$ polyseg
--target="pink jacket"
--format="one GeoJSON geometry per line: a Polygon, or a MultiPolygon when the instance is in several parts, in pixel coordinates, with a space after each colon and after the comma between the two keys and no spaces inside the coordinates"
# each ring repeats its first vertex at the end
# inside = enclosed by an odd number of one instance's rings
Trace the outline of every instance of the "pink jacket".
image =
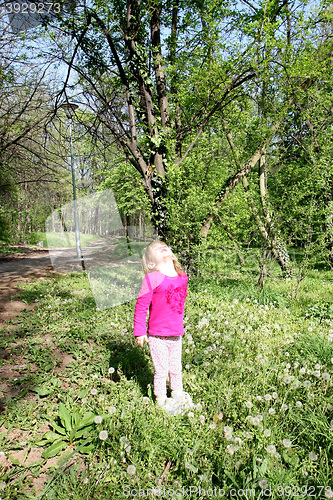
{"type": "Polygon", "coordinates": [[[136,303],[134,315],[134,336],[142,336],[147,334],[146,325],[147,312],[149,307],[149,314],[148,333],[151,335],[174,336],[184,334],[183,321],[185,301],[185,297],[188,295],[187,290],[188,277],[185,272],[175,277],[170,277],[156,271],[145,275],[139,295],[136,303]]]}

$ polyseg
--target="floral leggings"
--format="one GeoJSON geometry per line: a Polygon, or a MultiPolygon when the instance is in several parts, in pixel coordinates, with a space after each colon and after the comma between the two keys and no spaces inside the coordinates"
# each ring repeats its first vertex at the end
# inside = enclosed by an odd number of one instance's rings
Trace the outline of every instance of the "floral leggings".
{"type": "Polygon", "coordinates": [[[172,391],[178,392],[182,392],[183,388],[182,381],[182,366],[181,362],[182,356],[182,336],[155,336],[147,334],[147,338],[152,359],[155,371],[154,376],[154,393],[157,398],[166,398],[166,380],[169,373],[170,379],[170,386],[172,391]]]}

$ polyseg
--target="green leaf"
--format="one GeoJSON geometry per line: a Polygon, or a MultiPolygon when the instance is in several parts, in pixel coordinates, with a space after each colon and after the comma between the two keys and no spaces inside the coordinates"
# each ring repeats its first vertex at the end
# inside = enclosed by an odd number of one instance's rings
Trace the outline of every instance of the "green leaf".
{"type": "Polygon", "coordinates": [[[36,393],[40,396],[45,396],[49,395],[52,391],[51,389],[45,386],[37,386],[30,388],[31,391],[36,393]]]}
{"type": "Polygon", "coordinates": [[[95,416],[96,418],[96,414],[92,412],[90,412],[85,415],[84,416],[79,423],[76,428],[79,429],[80,429],[87,426],[92,424],[94,421],[95,416]]]}
{"type": "Polygon", "coordinates": [[[85,397],[88,394],[89,390],[90,389],[83,389],[79,391],[77,395],[77,398],[81,399],[85,397]]]}
{"type": "Polygon", "coordinates": [[[70,431],[72,429],[71,420],[71,416],[69,412],[63,403],[60,403],[59,406],[59,416],[64,427],[65,427],[67,431],[70,431]]]}
{"type": "Polygon", "coordinates": [[[64,435],[66,435],[66,430],[62,427],[61,427],[53,421],[48,422],[50,423],[50,424],[53,428],[55,430],[61,434],[64,435]]]}
{"type": "Polygon", "coordinates": [[[51,458],[59,454],[62,449],[67,446],[67,443],[61,440],[56,442],[55,442],[49,447],[45,450],[43,451],[42,456],[45,459],[51,458]]]}
{"type": "Polygon", "coordinates": [[[44,439],[48,441],[53,442],[57,440],[59,440],[60,437],[59,434],[52,431],[47,431],[42,437],[42,439],[44,439]]]}
{"type": "Polygon", "coordinates": [[[92,442],[91,444],[88,445],[83,447],[79,450],[82,453],[89,453],[94,450],[95,446],[92,442]]]}
{"type": "Polygon", "coordinates": [[[83,427],[85,428],[76,431],[75,434],[75,439],[79,439],[83,437],[84,435],[89,434],[89,431],[93,429],[93,426],[89,426],[87,427],[83,427]]]}

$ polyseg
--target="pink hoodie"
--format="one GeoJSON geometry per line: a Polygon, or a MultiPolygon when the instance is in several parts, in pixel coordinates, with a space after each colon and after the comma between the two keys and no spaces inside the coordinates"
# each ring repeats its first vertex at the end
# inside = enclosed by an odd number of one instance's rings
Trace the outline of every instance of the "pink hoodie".
{"type": "Polygon", "coordinates": [[[188,277],[185,272],[175,277],[170,277],[156,271],[145,275],[139,295],[136,303],[134,315],[134,336],[142,336],[147,334],[146,325],[147,312],[149,307],[149,316],[148,331],[150,335],[175,336],[184,334],[183,322],[185,298],[188,295],[187,290],[188,277]]]}

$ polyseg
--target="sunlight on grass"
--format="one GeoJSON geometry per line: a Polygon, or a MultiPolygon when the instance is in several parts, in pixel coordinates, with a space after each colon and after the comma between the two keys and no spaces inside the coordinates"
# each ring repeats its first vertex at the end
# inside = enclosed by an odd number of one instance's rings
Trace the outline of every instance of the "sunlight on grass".
{"type": "Polygon", "coordinates": [[[328,306],[320,309],[319,303],[332,304],[332,275],[326,270],[310,272],[302,284],[297,300],[291,300],[290,281],[278,277],[278,269],[273,266],[272,275],[261,291],[255,285],[255,264],[252,260],[244,270],[235,265],[232,255],[201,263],[201,274],[190,279],[184,319],[183,358],[184,390],[190,393],[196,406],[190,413],[170,417],[156,406],[152,397],[153,368],[148,348],[138,348],[133,337],[134,301],[102,311],[97,311],[87,277],[79,273],[24,285],[21,297],[37,304],[35,311],[26,313],[19,318],[7,348],[19,341],[26,363],[15,383],[21,392],[9,400],[0,422],[9,431],[15,429],[27,429],[26,444],[18,441],[15,445],[2,433],[0,450],[11,465],[2,472],[2,498],[36,498],[25,468],[10,457],[15,451],[40,446],[45,453],[40,462],[29,468],[30,476],[38,477],[49,455],[72,465],[64,470],[49,472],[48,482],[38,498],[64,500],[68,498],[86,499],[123,498],[127,489],[155,489],[167,463],[171,460],[171,466],[163,481],[163,487],[170,490],[180,488],[195,491],[219,488],[229,497],[232,489],[254,489],[257,499],[271,488],[271,498],[281,498],[285,488],[303,488],[302,499],[313,490],[312,498],[329,498],[332,481],[333,422],[333,325],[328,306]],[[63,353],[71,357],[71,362],[60,370],[63,353]],[[81,465],[70,462],[69,456],[79,457],[81,465]],[[50,427],[42,433],[39,428],[47,423],[50,427]],[[45,335],[51,336],[52,343],[46,344],[45,335]]]}

